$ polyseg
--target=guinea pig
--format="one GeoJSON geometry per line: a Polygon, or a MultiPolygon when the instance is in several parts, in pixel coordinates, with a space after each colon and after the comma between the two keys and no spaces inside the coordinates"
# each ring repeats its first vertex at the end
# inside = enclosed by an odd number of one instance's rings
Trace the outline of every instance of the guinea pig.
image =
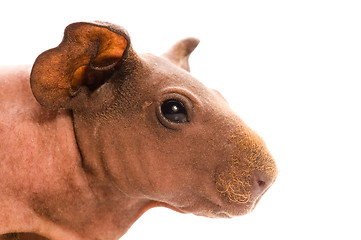
{"type": "Polygon", "coordinates": [[[120,238],[143,213],[153,207],[164,206],[179,212],[211,217],[232,217],[249,213],[275,180],[278,172],[274,161],[261,138],[238,117],[219,93],[205,86],[189,73],[188,58],[200,41],[193,38],[185,39],[177,43],[161,57],[150,54],[138,54],[133,50],[128,32],[121,27],[105,22],[84,23],[80,22],[69,25],[59,46],[44,52],[36,60],[33,66],[4,67],[0,69],[0,239],[47,239],[58,240],[69,239],[78,240],[93,239],[114,240],[120,238]]]}

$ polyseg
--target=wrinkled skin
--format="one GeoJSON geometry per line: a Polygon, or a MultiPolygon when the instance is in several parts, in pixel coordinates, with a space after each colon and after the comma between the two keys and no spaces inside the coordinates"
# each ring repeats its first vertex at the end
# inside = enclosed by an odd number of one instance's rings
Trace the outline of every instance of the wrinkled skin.
{"type": "Polygon", "coordinates": [[[114,239],[120,238],[144,212],[153,207],[164,206],[180,212],[210,217],[231,217],[245,214],[251,211],[276,178],[277,168],[265,145],[259,136],[247,127],[231,109],[219,93],[206,87],[189,74],[188,57],[199,42],[194,39],[182,40],[160,58],[149,54],[138,55],[133,51],[126,31],[117,26],[103,23],[77,23],[69,26],[61,46],[40,55],[33,67],[1,68],[0,77],[0,207],[0,239],[114,239]],[[171,122],[162,111],[162,103],[170,99],[176,99],[186,108],[187,122],[171,122]]]}

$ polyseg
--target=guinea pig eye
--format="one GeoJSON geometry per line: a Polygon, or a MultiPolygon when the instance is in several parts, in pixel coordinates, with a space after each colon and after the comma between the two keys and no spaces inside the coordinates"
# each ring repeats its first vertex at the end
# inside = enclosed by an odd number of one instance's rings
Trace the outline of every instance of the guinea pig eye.
{"type": "Polygon", "coordinates": [[[183,123],[188,122],[188,117],[186,109],[183,103],[175,99],[170,99],[165,101],[164,101],[161,106],[161,112],[164,117],[171,122],[178,123],[183,123]]]}

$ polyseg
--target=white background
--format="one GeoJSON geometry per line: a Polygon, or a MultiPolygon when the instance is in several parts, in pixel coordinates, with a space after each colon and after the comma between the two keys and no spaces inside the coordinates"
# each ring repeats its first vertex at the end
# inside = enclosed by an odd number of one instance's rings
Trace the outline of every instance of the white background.
{"type": "Polygon", "coordinates": [[[280,175],[275,184],[263,198],[254,212],[246,216],[230,219],[210,219],[176,213],[166,209],[153,209],[140,218],[122,239],[168,239],[248,239],[361,239],[360,227],[361,206],[360,168],[361,156],[361,93],[361,7],[358,1],[308,0],[298,1],[282,0],[268,1],[198,1],[194,0],[170,1],[147,0],[141,1],[73,1],[1,1],[0,6],[0,65],[32,63],[38,54],[49,48],[55,47],[61,40],[64,27],[74,21],[106,20],[124,26],[130,33],[135,51],[161,53],[182,37],[194,36],[200,38],[202,42],[191,57],[191,71],[196,77],[208,86],[218,89],[228,100],[235,111],[264,138],[280,168],[280,175]]]}

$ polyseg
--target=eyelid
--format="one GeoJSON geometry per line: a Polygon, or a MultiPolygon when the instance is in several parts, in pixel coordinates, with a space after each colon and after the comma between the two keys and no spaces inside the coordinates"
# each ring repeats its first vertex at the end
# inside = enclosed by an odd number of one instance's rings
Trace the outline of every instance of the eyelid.
{"type": "Polygon", "coordinates": [[[192,102],[192,105],[196,105],[197,106],[202,107],[203,104],[201,102],[196,95],[195,95],[190,91],[186,89],[175,87],[168,87],[163,89],[162,90],[160,94],[161,95],[174,94],[182,96],[186,98],[191,102],[192,102]]]}

